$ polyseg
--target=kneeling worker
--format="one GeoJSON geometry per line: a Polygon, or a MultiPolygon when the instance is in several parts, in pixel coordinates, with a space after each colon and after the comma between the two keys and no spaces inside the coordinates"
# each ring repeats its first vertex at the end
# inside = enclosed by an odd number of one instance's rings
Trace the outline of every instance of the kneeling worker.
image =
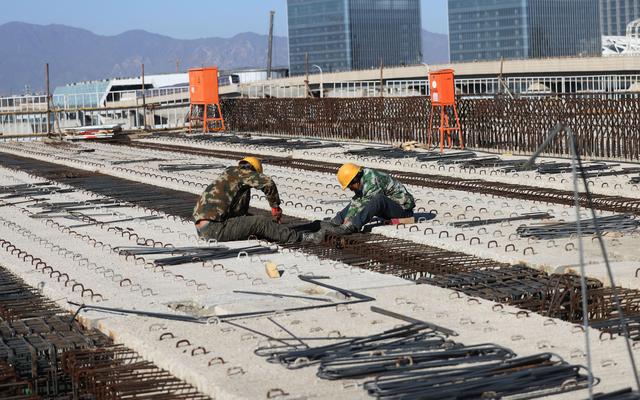
{"type": "Polygon", "coordinates": [[[254,157],[244,157],[238,165],[226,168],[220,176],[204,190],[193,211],[193,217],[199,237],[206,239],[214,239],[220,242],[240,240],[246,240],[251,236],[279,243],[312,242],[316,243],[322,240],[324,234],[303,234],[280,224],[282,215],[277,187],[271,178],[263,174],[263,168],[260,160],[254,157]],[[251,188],[261,190],[265,195],[271,207],[272,218],[261,216],[248,215],[251,188]]]}
{"type": "Polygon", "coordinates": [[[387,174],[372,169],[366,168],[350,163],[346,163],[339,168],[337,175],[338,180],[344,191],[347,187],[356,194],[347,206],[334,217],[329,222],[336,227],[329,231],[338,234],[348,234],[361,231],[362,227],[376,217],[388,220],[395,218],[403,218],[412,217],[415,206],[415,199],[407,190],[404,185],[387,174]]]}

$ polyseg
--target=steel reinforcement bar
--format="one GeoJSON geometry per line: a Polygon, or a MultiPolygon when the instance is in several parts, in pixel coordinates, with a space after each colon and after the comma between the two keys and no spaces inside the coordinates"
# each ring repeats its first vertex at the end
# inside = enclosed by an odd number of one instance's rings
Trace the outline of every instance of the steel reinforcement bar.
{"type": "MultiPolygon", "coordinates": [[[[485,299],[517,306],[524,309],[573,322],[581,322],[580,284],[574,275],[566,274],[550,274],[524,266],[513,266],[459,252],[450,251],[405,240],[374,234],[354,234],[342,238],[330,237],[319,245],[291,244],[282,247],[315,255],[322,259],[339,261],[353,266],[458,290],[485,299]]],[[[0,164],[80,189],[94,192],[121,201],[159,211],[179,218],[190,219],[192,206],[198,198],[193,194],[127,180],[94,172],[89,172],[43,161],[0,153],[0,164]]],[[[599,280],[589,279],[589,311],[594,325],[606,333],[619,334],[623,329],[619,324],[612,298],[612,288],[605,288],[599,280]]],[[[635,323],[628,328],[631,338],[640,339],[640,316],[640,290],[617,288],[619,296],[624,299],[623,308],[629,320],[635,323]]],[[[294,226],[306,222],[300,229],[312,229],[311,222],[293,218],[287,218],[294,226]]],[[[265,211],[252,209],[255,214],[270,215],[265,211]]]]}
{"type": "MultiPolygon", "coordinates": [[[[458,110],[467,147],[517,152],[534,152],[543,141],[549,130],[561,121],[571,126],[579,139],[579,150],[584,157],[608,158],[632,160],[640,160],[640,96],[613,99],[606,95],[599,96],[570,96],[509,99],[504,97],[459,99],[458,110]]],[[[221,105],[228,129],[241,132],[258,132],[289,136],[383,142],[388,143],[416,140],[425,144],[429,133],[430,102],[428,97],[372,97],[368,98],[339,98],[307,99],[278,98],[258,99],[224,99],[221,105]]],[[[547,150],[547,154],[570,155],[565,138],[557,137],[547,150]]],[[[438,115],[434,115],[434,125],[439,124],[438,115]]]]}
{"type": "Polygon", "coordinates": [[[83,328],[71,315],[43,296],[17,276],[0,265],[0,398],[20,399],[65,398],[119,399],[127,395],[143,399],[209,399],[191,386],[149,362],[145,362],[140,355],[123,346],[115,345],[109,337],[96,330],[83,328]],[[81,365],[77,361],[77,354],[101,354],[101,358],[85,359],[81,365]],[[103,373],[108,366],[108,379],[97,379],[103,373]],[[116,355],[124,353],[128,354],[130,359],[124,360],[116,355]]]}

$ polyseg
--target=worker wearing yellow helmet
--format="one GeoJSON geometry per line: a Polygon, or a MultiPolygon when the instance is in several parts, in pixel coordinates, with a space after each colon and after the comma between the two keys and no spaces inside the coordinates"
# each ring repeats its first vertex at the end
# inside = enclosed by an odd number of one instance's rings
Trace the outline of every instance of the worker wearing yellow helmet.
{"type": "Polygon", "coordinates": [[[319,234],[303,234],[280,224],[282,219],[282,211],[277,187],[271,178],[263,174],[263,167],[261,161],[255,157],[245,157],[235,166],[227,167],[214,182],[207,186],[194,208],[193,217],[199,237],[206,239],[214,239],[221,242],[227,241],[244,240],[254,236],[258,238],[280,243],[292,243],[304,241],[313,242],[320,242],[323,237],[319,234]],[[248,215],[251,193],[251,189],[257,189],[264,193],[271,208],[271,218],[264,216],[248,215]]]}
{"type": "Polygon", "coordinates": [[[338,180],[343,190],[349,189],[355,193],[349,204],[329,221],[333,227],[328,231],[339,234],[347,234],[360,231],[364,225],[368,223],[375,217],[390,220],[396,218],[404,218],[413,216],[413,210],[415,206],[415,200],[402,183],[385,173],[351,163],[346,163],[339,168],[337,175],[338,180]]]}

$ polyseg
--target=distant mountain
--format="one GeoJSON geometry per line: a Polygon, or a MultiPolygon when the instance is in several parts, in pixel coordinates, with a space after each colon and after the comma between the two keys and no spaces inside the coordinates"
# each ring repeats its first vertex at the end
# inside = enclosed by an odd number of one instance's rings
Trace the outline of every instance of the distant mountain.
{"type": "MultiPolygon", "coordinates": [[[[111,77],[140,76],[140,64],[145,63],[145,74],[175,72],[175,59],[180,60],[180,70],[206,65],[217,65],[222,69],[266,66],[267,50],[267,36],[253,33],[242,33],[229,38],[208,38],[189,40],[181,40],[140,30],[128,31],[116,36],[100,36],[87,30],[60,25],[36,25],[18,22],[10,22],[0,26],[0,93],[22,93],[26,84],[33,90],[40,91],[44,88],[44,65],[47,61],[50,65],[51,87],[73,82],[111,77]]],[[[275,36],[273,66],[288,65],[287,38],[275,36]]]]}
{"type": "MultiPolygon", "coordinates": [[[[0,26],[0,95],[23,93],[26,85],[32,90],[42,92],[44,88],[44,63],[49,62],[52,91],[56,86],[79,81],[119,77],[140,76],[140,63],[145,63],[145,74],[175,72],[175,61],[179,59],[181,71],[204,65],[217,65],[222,69],[238,68],[265,67],[267,55],[267,36],[253,33],[242,33],[229,38],[210,38],[182,40],[140,30],[131,30],[115,36],[100,36],[87,30],[60,25],[37,25],[19,22],[10,22],[0,26]]],[[[425,63],[442,63],[448,61],[448,36],[423,30],[423,57],[425,63]]],[[[287,38],[275,36],[273,66],[288,66],[287,38]]]]}
{"type": "Polygon", "coordinates": [[[423,62],[430,64],[449,63],[448,35],[444,34],[434,33],[426,30],[422,30],[422,46],[423,62]]]}

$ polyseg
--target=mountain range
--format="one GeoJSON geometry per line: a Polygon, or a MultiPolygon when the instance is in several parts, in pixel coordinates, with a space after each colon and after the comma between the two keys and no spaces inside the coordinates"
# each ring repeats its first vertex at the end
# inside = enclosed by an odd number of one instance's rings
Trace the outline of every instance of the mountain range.
{"type": "MultiPolygon", "coordinates": [[[[0,94],[20,94],[27,90],[42,91],[44,87],[44,63],[50,63],[51,88],[73,82],[114,77],[140,76],[140,64],[145,63],[145,74],[174,72],[178,60],[180,70],[206,65],[218,65],[220,69],[262,67],[266,66],[267,50],[267,36],[250,32],[238,34],[230,38],[177,39],[140,30],[131,30],[115,36],[101,36],[84,29],[55,24],[49,25],[38,25],[19,22],[9,22],[0,26],[0,94]]],[[[446,62],[448,58],[448,36],[423,30],[423,46],[424,62],[431,63],[446,62]]],[[[288,66],[287,37],[275,36],[273,66],[288,66]]]]}

